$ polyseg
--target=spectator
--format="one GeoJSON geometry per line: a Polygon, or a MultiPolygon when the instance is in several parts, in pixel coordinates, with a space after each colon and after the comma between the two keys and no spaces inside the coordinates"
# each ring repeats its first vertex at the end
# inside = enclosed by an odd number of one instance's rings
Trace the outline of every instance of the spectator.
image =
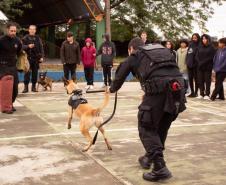
{"type": "Polygon", "coordinates": [[[30,76],[32,73],[32,79],[31,77],[32,85],[32,89],[30,89],[34,92],[37,92],[36,87],[37,80],[38,76],[39,63],[43,62],[44,52],[43,45],[41,40],[39,36],[36,35],[37,27],[34,25],[30,25],[28,30],[29,34],[25,36],[22,40],[23,44],[23,48],[26,52],[28,56],[28,58],[30,65],[30,70],[24,74],[24,89],[22,93],[26,93],[29,91],[28,88],[30,80],[30,76]]]}
{"type": "MultiPolygon", "coordinates": [[[[16,65],[16,58],[19,54],[22,48],[22,44],[18,37],[16,37],[17,28],[17,24],[13,23],[8,23],[7,26],[7,34],[0,37],[0,78],[6,75],[11,75],[14,77],[13,88],[12,102],[14,102],[15,101],[18,94],[18,77],[16,65]]],[[[9,114],[16,110],[13,106],[11,111],[3,112],[9,114]]]]}
{"type": "Polygon", "coordinates": [[[188,81],[188,75],[186,61],[187,54],[188,48],[188,41],[185,39],[181,39],[180,42],[180,47],[177,51],[177,62],[179,69],[183,76],[186,81],[188,81]]]}
{"type": "Polygon", "coordinates": [[[147,32],[143,31],[141,34],[141,36],[140,36],[145,45],[150,44],[150,42],[147,38],[147,32]]]}
{"type": "Polygon", "coordinates": [[[216,51],[212,44],[210,36],[206,34],[205,34],[201,36],[201,43],[198,48],[195,58],[198,64],[198,80],[200,91],[200,96],[197,98],[200,98],[209,99],[210,93],[211,82],[211,78],[213,66],[213,59],[216,51]]]}
{"type": "Polygon", "coordinates": [[[85,41],[86,42],[86,46],[82,47],[81,58],[84,68],[85,77],[87,82],[87,87],[85,88],[89,89],[87,88],[93,89],[93,78],[95,63],[96,53],[96,49],[93,47],[91,38],[87,38],[85,41]]]}
{"type": "Polygon", "coordinates": [[[191,90],[191,94],[187,96],[189,97],[197,97],[198,95],[198,88],[197,71],[197,62],[195,58],[196,53],[200,42],[200,35],[198,33],[194,33],[192,36],[192,37],[191,41],[189,45],[187,54],[186,61],[188,72],[189,85],[191,90]],[[195,89],[194,87],[195,85],[195,89]]]}
{"type": "Polygon", "coordinates": [[[103,69],[104,81],[104,86],[110,86],[112,81],[111,76],[111,70],[113,66],[113,60],[116,55],[116,51],[114,43],[110,41],[110,36],[109,34],[105,34],[103,35],[104,41],[100,47],[97,53],[97,57],[99,55],[101,55],[101,65],[103,69]]]}
{"type": "Polygon", "coordinates": [[[68,31],[66,40],[62,43],[60,52],[61,60],[63,64],[64,76],[68,81],[69,79],[69,73],[71,73],[71,79],[76,79],[76,70],[77,64],[80,64],[80,50],[79,43],[75,41],[74,37],[72,32],[69,32],[68,31]]]}
{"type": "Polygon", "coordinates": [[[173,55],[175,59],[176,61],[176,55],[177,55],[175,50],[174,49],[173,43],[170,41],[166,41],[165,46],[165,47],[169,49],[172,55],[173,55]]]}
{"type": "Polygon", "coordinates": [[[218,99],[223,100],[225,100],[224,93],[223,83],[225,78],[226,78],[226,38],[221,38],[218,43],[219,48],[214,58],[214,64],[213,68],[216,74],[216,77],[215,88],[211,96],[211,100],[213,101],[216,99],[217,95],[219,95],[218,99]]]}

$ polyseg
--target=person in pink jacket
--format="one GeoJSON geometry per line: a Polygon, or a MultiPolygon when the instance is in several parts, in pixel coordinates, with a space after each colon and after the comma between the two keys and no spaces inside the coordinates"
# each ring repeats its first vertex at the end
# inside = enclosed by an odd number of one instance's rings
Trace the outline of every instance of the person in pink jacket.
{"type": "Polygon", "coordinates": [[[88,88],[93,89],[94,88],[93,83],[93,77],[95,64],[96,54],[96,49],[93,47],[91,38],[88,38],[85,40],[86,44],[87,45],[82,48],[81,57],[81,58],[84,68],[85,77],[87,82],[87,86],[85,87],[88,88]]]}

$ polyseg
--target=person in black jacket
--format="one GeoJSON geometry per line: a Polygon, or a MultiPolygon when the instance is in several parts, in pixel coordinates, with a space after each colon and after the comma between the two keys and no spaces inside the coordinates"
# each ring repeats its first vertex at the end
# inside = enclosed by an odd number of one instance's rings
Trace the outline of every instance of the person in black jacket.
{"type": "Polygon", "coordinates": [[[103,35],[104,41],[100,47],[97,53],[97,57],[99,55],[101,55],[101,65],[103,69],[104,81],[104,86],[110,86],[112,81],[111,76],[111,70],[113,66],[113,60],[116,55],[115,43],[114,45],[114,43],[110,41],[110,35],[106,33],[106,34],[103,35]]]}
{"type": "Polygon", "coordinates": [[[60,55],[62,63],[63,63],[64,77],[65,78],[68,80],[69,80],[69,74],[71,75],[71,79],[75,80],[76,78],[76,69],[78,64],[79,66],[80,62],[80,48],[79,44],[75,39],[73,33],[73,32],[68,31],[70,32],[67,32],[66,40],[62,43],[60,51],[60,55]]]}
{"type": "Polygon", "coordinates": [[[192,37],[191,41],[189,45],[187,54],[186,61],[188,72],[189,86],[190,84],[191,94],[187,96],[189,97],[197,97],[198,95],[198,88],[197,71],[197,62],[195,58],[198,47],[200,43],[200,35],[198,33],[194,33],[192,36],[192,37]]]}
{"type": "MultiPolygon", "coordinates": [[[[15,23],[8,23],[7,26],[7,34],[0,37],[0,80],[3,76],[7,75],[11,75],[14,77],[13,90],[12,102],[14,102],[15,101],[18,94],[18,77],[16,65],[17,59],[17,57],[22,48],[22,44],[19,38],[17,37],[16,36],[17,28],[17,24],[15,23]]],[[[13,109],[10,111],[4,112],[9,114],[16,110],[13,106],[13,109]]]]}
{"type": "Polygon", "coordinates": [[[138,128],[140,139],[146,151],[146,155],[139,157],[139,162],[142,168],[149,169],[153,163],[153,168],[151,172],[142,174],[144,179],[150,181],[156,181],[171,178],[171,173],[168,169],[165,162],[163,152],[167,134],[172,122],[176,119],[179,113],[185,110],[185,85],[184,80],[179,70],[174,58],[168,49],[159,44],[148,45],[144,46],[144,42],[139,38],[135,38],[130,41],[128,48],[129,54],[130,56],[122,63],[120,65],[116,71],[115,78],[110,87],[109,91],[113,93],[119,90],[126,79],[130,72],[141,82],[141,86],[145,93],[143,100],[139,107],[138,118],[138,128]]]}
{"type": "Polygon", "coordinates": [[[32,85],[32,89],[30,89],[34,92],[37,92],[36,87],[37,80],[38,76],[39,63],[43,62],[44,52],[42,42],[39,36],[36,35],[36,33],[37,27],[34,25],[30,25],[28,30],[29,34],[25,36],[22,40],[23,44],[23,48],[26,52],[28,56],[28,58],[30,65],[30,69],[24,76],[24,89],[22,93],[27,93],[28,91],[28,87],[30,80],[30,76],[32,72],[32,79],[31,77],[32,85]]]}
{"type": "Polygon", "coordinates": [[[202,95],[198,98],[210,99],[210,94],[211,80],[213,65],[213,61],[216,51],[216,50],[212,44],[210,36],[206,34],[205,34],[201,36],[201,43],[198,48],[195,58],[198,64],[198,80],[200,91],[200,95],[202,95]]]}

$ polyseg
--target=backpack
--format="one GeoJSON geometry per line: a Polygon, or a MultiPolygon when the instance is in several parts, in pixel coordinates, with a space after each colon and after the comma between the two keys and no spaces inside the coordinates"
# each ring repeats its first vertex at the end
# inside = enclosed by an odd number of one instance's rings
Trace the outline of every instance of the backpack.
{"type": "Polygon", "coordinates": [[[154,95],[164,93],[166,94],[166,98],[164,107],[164,111],[175,115],[182,112],[186,109],[185,105],[186,101],[185,94],[187,86],[183,77],[179,70],[177,65],[175,59],[168,49],[159,44],[154,45],[147,45],[140,48],[140,57],[138,71],[141,83],[142,88],[147,95],[154,95]]]}
{"type": "MultiPolygon", "coordinates": [[[[145,82],[146,80],[150,80],[152,77],[153,72],[156,71],[161,68],[169,68],[169,67],[174,70],[175,70],[174,75],[177,76],[182,77],[181,73],[179,71],[178,65],[176,64],[175,57],[174,58],[170,51],[170,50],[166,48],[159,44],[155,44],[155,45],[150,44],[139,48],[140,54],[141,56],[139,62],[140,64],[138,69],[139,73],[139,77],[141,81],[141,82],[145,82]]],[[[161,75],[167,77],[167,74],[165,73],[161,75]]]]}
{"type": "Polygon", "coordinates": [[[18,56],[16,65],[17,69],[19,72],[23,72],[27,73],[30,69],[30,64],[27,58],[27,53],[25,51],[21,51],[19,54],[19,56],[18,56]]]}

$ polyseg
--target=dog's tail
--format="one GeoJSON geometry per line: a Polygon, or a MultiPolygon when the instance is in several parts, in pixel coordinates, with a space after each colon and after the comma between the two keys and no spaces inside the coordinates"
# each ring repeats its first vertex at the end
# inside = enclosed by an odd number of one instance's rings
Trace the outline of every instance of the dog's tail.
{"type": "Polygon", "coordinates": [[[104,102],[103,103],[99,108],[93,109],[93,115],[98,116],[99,116],[100,112],[107,106],[109,102],[110,97],[109,93],[110,94],[107,90],[106,88],[104,96],[104,102]]]}

